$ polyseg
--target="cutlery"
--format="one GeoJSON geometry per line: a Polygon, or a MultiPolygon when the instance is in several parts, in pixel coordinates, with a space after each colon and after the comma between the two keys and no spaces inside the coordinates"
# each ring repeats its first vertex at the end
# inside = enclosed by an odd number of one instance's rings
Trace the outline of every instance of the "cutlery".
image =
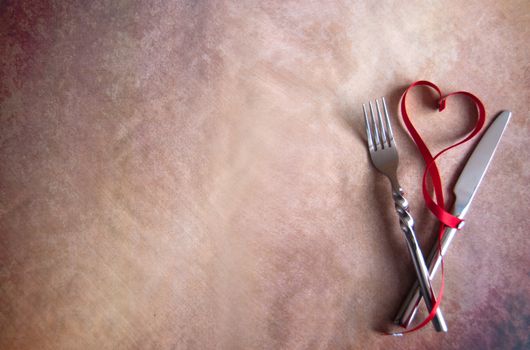
{"type": "MultiPolygon", "coordinates": [[[[461,219],[465,216],[486,172],[505,129],[512,115],[511,111],[502,111],[495,119],[486,131],[472,153],[460,175],[454,187],[455,201],[452,211],[453,215],[461,219]]],[[[409,327],[416,314],[423,292],[420,293],[422,281],[416,281],[409,292],[402,305],[395,319],[395,323],[406,328],[409,327]]],[[[438,242],[433,246],[428,258],[429,272],[429,279],[433,279],[440,265],[442,258],[446,253],[455,235],[457,229],[451,228],[447,228],[444,232],[441,242],[441,256],[438,242]]]]}
{"type": "MultiPolygon", "coordinates": [[[[392,130],[388,111],[385,99],[381,98],[385,117],[385,122],[383,119],[379,101],[375,101],[377,113],[375,113],[373,104],[369,101],[371,124],[369,120],[365,104],[363,104],[363,110],[365,121],[368,147],[371,160],[376,169],[387,177],[390,181],[392,189],[392,195],[399,220],[401,229],[405,235],[407,244],[418,279],[421,294],[424,298],[427,308],[431,311],[435,302],[435,298],[430,282],[428,269],[415,235],[414,226],[414,221],[408,210],[408,201],[404,198],[402,189],[397,178],[397,171],[399,159],[397,149],[392,130]]],[[[447,332],[447,326],[443,317],[442,311],[439,307],[432,321],[435,329],[439,332],[447,332]]]]}

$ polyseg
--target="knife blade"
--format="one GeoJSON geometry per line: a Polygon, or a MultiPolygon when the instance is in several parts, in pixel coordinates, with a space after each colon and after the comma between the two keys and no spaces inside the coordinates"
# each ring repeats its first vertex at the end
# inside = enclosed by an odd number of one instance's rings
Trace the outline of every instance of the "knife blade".
{"type": "MultiPolygon", "coordinates": [[[[462,171],[454,187],[455,202],[453,208],[452,213],[459,218],[463,219],[469,209],[470,205],[474,198],[488,168],[502,136],[511,117],[512,113],[509,111],[502,111],[495,119],[488,128],[473,151],[462,171]]],[[[395,323],[406,328],[410,325],[417,311],[421,296],[419,289],[418,282],[416,281],[404,301],[395,319],[395,323]]],[[[427,261],[429,268],[429,276],[432,281],[441,263],[441,256],[445,255],[458,229],[448,228],[444,232],[441,242],[441,255],[440,257],[438,243],[434,244],[427,261]]]]}

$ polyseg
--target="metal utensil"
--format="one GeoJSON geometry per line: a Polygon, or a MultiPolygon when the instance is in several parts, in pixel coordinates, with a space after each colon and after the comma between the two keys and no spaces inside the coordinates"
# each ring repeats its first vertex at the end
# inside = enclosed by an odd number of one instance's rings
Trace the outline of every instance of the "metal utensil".
{"type": "MultiPolygon", "coordinates": [[[[363,111],[365,120],[368,146],[371,160],[376,169],[387,177],[390,181],[392,188],[392,195],[399,218],[400,226],[406,237],[407,245],[413,261],[414,267],[420,283],[420,291],[423,296],[428,309],[432,310],[434,303],[434,294],[430,283],[429,274],[424,258],[416,238],[414,227],[414,221],[408,210],[408,201],[404,198],[402,189],[397,178],[397,171],[399,159],[385,99],[382,97],[382,103],[385,116],[384,122],[378,99],[375,102],[377,113],[375,113],[372,102],[369,103],[371,118],[372,123],[370,123],[365,105],[363,103],[363,111]]],[[[439,332],[447,332],[447,326],[443,317],[442,311],[438,307],[435,317],[432,321],[435,329],[439,332]]]]}
{"type": "MultiPolygon", "coordinates": [[[[482,137],[462,171],[454,188],[455,202],[453,209],[453,214],[461,219],[465,216],[491,161],[505,129],[511,117],[512,113],[508,111],[503,111],[498,115],[482,137]]],[[[421,296],[418,281],[416,281],[404,301],[395,319],[395,323],[407,327],[410,325],[417,311],[421,296]]],[[[440,257],[438,244],[434,244],[428,259],[430,280],[433,279],[440,265],[442,256],[445,255],[453,239],[457,230],[452,228],[447,228],[445,231],[441,241],[441,255],[440,257]]]]}

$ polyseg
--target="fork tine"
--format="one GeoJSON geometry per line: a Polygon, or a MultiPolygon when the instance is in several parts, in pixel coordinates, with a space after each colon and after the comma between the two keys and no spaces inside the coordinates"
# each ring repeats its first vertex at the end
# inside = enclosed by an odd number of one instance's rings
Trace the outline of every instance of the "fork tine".
{"type": "Polygon", "coordinates": [[[374,150],[374,145],[371,131],[370,124],[368,118],[367,112],[365,104],[362,105],[365,121],[366,131],[369,149],[370,151],[374,150]]]}
{"type": "Polygon", "coordinates": [[[372,102],[370,101],[369,103],[370,111],[372,119],[375,137],[375,150],[380,149],[381,149],[381,143],[379,135],[378,126],[376,122],[374,110],[372,102]]]}
{"type": "Polygon", "coordinates": [[[384,96],[382,99],[383,107],[384,112],[389,136],[389,141],[390,145],[394,144],[394,137],[391,125],[388,111],[386,103],[384,96]]]}
{"type": "Polygon", "coordinates": [[[378,118],[380,128],[381,138],[382,147],[383,149],[388,146],[387,145],[387,143],[389,148],[390,144],[388,142],[385,130],[385,126],[383,122],[383,118],[381,112],[379,102],[376,98],[376,107],[378,118]]]}

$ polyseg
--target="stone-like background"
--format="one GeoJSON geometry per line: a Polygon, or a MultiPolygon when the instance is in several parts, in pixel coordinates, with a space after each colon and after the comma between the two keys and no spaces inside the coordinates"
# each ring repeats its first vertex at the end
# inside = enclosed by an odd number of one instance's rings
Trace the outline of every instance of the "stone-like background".
{"type": "MultiPolygon", "coordinates": [[[[0,1],[0,349],[521,349],[529,347],[530,309],[529,198],[530,8],[529,1],[319,1],[0,1]],[[385,94],[391,106],[401,158],[400,178],[411,202],[422,244],[427,250],[434,238],[434,219],[424,208],[419,185],[422,169],[420,157],[398,120],[397,104],[404,87],[418,79],[434,80],[446,93],[455,89],[472,91],[483,99],[490,119],[501,109],[510,109],[515,114],[469,213],[466,227],[457,237],[446,261],[446,293],[442,307],[450,329],[447,335],[435,333],[431,327],[402,339],[384,336],[378,332],[386,329],[415,275],[391,205],[388,182],[370,165],[364,143],[360,104],[385,94]]],[[[453,99],[445,113],[434,113],[432,95],[418,88],[410,102],[418,127],[435,151],[464,135],[475,117],[468,101],[453,99]]],[[[449,185],[471,145],[446,156],[440,163],[449,185]]]]}

